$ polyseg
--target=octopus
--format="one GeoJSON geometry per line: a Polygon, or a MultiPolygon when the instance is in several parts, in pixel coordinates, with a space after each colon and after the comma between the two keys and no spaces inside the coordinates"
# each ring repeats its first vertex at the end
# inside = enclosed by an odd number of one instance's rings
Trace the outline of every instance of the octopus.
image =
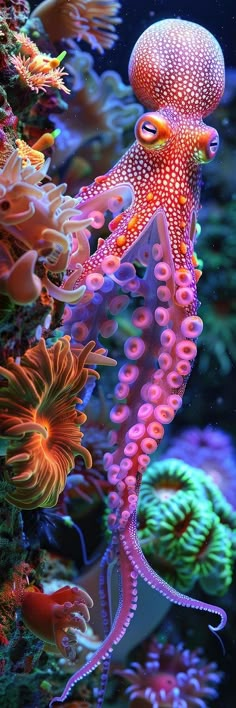
{"type": "Polygon", "coordinates": [[[110,234],[105,240],[99,239],[97,250],[84,261],[82,273],[74,286],[85,285],[89,294],[102,290],[105,276],[111,276],[122,286],[143,298],[144,305],[133,310],[132,322],[142,333],[127,338],[124,345],[125,362],[118,371],[119,382],[115,390],[117,401],[110,413],[112,422],[117,424],[116,445],[113,453],[106,453],[104,462],[110,487],[108,525],[112,533],[112,540],[102,560],[100,590],[105,636],[103,643],[86,664],[69,679],[61,697],[52,699],[50,706],[56,701],[63,702],[76,682],[90,673],[98,664],[104,663],[97,705],[102,706],[112,648],[124,635],[137,607],[137,578],[141,577],[156,590],[174,603],[219,615],[219,626],[208,625],[213,632],[222,630],[226,622],[226,615],[223,609],[187,596],[175,590],[152,569],[142,553],[137,536],[136,511],[140,486],[148,464],[163,437],[165,425],[170,424],[181,405],[185,389],[197,352],[196,341],[204,326],[198,313],[197,283],[201,274],[194,251],[197,215],[199,207],[201,178],[201,164],[213,159],[218,150],[219,140],[217,131],[204,123],[203,119],[216,108],[224,89],[224,62],[220,46],[210,32],[195,23],[179,19],[168,19],[153,24],[141,35],[134,47],[129,64],[130,83],[137,97],[147,110],[138,120],[135,127],[135,141],[120,160],[107,174],[97,177],[92,185],[82,188],[80,208],[83,218],[91,218],[95,227],[100,228],[108,211],[113,215],[109,225],[110,234]],[[117,562],[120,575],[120,597],[115,617],[111,621],[109,586],[110,568],[113,561],[117,562]],[[145,277],[141,280],[136,272],[137,263],[145,268],[145,277]]]}

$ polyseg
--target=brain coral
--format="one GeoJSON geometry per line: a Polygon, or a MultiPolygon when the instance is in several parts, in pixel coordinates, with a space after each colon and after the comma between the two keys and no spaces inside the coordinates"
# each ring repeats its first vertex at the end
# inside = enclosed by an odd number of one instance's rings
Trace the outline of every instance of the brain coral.
{"type": "Polygon", "coordinates": [[[189,465],[177,459],[164,459],[149,466],[142,484],[138,511],[139,535],[143,551],[150,561],[152,566],[157,569],[166,580],[183,592],[188,592],[197,580],[206,592],[214,594],[225,594],[232,581],[233,565],[235,554],[236,514],[212,480],[202,470],[189,465]]]}

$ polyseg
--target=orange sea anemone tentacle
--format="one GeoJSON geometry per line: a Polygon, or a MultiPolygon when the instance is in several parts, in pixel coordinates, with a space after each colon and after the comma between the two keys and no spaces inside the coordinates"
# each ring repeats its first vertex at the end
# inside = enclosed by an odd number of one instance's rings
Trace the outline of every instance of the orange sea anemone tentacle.
{"type": "MultiPolygon", "coordinates": [[[[98,372],[87,367],[88,357],[93,357],[94,342],[90,342],[74,354],[70,348],[70,338],[66,336],[57,341],[53,346],[47,349],[44,338],[23,356],[20,365],[10,358],[7,369],[0,367],[0,373],[3,379],[0,385],[0,422],[1,434],[7,441],[5,480],[12,484],[12,488],[7,495],[7,501],[22,509],[31,509],[39,507],[52,507],[57,503],[58,497],[65,487],[67,476],[74,467],[75,457],[79,454],[83,456],[86,466],[90,467],[92,463],[90,452],[80,443],[83,436],[80,428],[86,419],[85,414],[77,409],[79,392],[85,385],[89,376],[99,376],[98,372]]],[[[106,357],[98,352],[102,363],[106,364],[106,357]]],[[[94,356],[96,362],[96,350],[94,356]]]]}
{"type": "Polygon", "coordinates": [[[45,0],[36,7],[31,16],[40,18],[52,42],[55,42],[63,38],[75,38],[88,42],[94,50],[95,48],[101,53],[106,49],[111,48],[118,37],[115,31],[115,26],[122,21],[117,15],[121,4],[116,0],[69,0],[45,0]],[[55,23],[55,12],[57,20],[55,23]]]}

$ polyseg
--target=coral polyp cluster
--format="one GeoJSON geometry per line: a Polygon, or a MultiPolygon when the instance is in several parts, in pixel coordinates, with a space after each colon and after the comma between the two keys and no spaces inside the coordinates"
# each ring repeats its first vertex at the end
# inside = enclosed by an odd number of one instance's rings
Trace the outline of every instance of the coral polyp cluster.
{"type": "Polygon", "coordinates": [[[1,435],[7,442],[6,467],[5,476],[12,486],[7,495],[8,502],[26,510],[42,506],[50,507],[55,505],[59,495],[64,488],[67,476],[73,468],[76,454],[82,454],[88,467],[92,465],[89,453],[81,444],[82,433],[79,426],[86,420],[86,415],[75,408],[80,401],[77,395],[86,383],[88,376],[98,376],[97,372],[86,367],[87,360],[94,361],[92,356],[93,342],[83,348],[78,357],[70,351],[69,338],[65,337],[47,350],[43,339],[23,356],[20,365],[10,360],[7,368],[0,367],[0,373],[4,380],[0,388],[0,415],[1,435]]]}
{"type": "Polygon", "coordinates": [[[232,437],[228,433],[221,429],[209,425],[204,428],[200,428],[196,426],[186,429],[172,438],[165,455],[168,458],[172,457],[177,458],[190,465],[194,459],[194,466],[202,469],[210,478],[234,509],[236,508],[236,478],[235,474],[236,458],[232,437]]]}
{"type": "Polygon", "coordinates": [[[11,30],[16,30],[25,24],[29,15],[30,11],[30,6],[28,0],[0,0],[0,12],[4,20],[6,20],[8,25],[11,30]]]}
{"type": "Polygon", "coordinates": [[[224,594],[231,584],[235,557],[236,514],[213,481],[200,469],[173,458],[168,458],[162,461],[152,463],[148,468],[141,488],[138,512],[139,537],[143,551],[154,568],[158,570],[165,579],[183,592],[189,592],[197,580],[208,594],[224,594]]]}

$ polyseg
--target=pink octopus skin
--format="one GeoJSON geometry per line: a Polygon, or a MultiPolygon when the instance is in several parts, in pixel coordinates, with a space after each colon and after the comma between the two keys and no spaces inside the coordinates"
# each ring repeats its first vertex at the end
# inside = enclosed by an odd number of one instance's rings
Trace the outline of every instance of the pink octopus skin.
{"type": "MultiPolygon", "coordinates": [[[[219,627],[208,626],[214,631],[222,629],[226,622],[226,613],[220,608],[192,599],[174,590],[154,572],[142,554],[136,534],[136,510],[141,479],[150,460],[149,455],[156,450],[164,434],[164,425],[170,423],[179,407],[197,350],[195,342],[202,329],[202,320],[197,314],[198,301],[196,285],[199,275],[195,268],[193,249],[197,211],[199,207],[201,172],[200,164],[213,158],[218,146],[218,136],[215,130],[205,125],[201,119],[217,107],[224,88],[224,63],[221,49],[213,36],[201,26],[179,19],[171,19],[156,23],[147,29],[135,44],[129,66],[130,82],[138,98],[150,110],[139,119],[135,129],[136,141],[112,170],[105,176],[96,178],[92,185],[81,190],[82,201],[79,206],[84,218],[92,214],[101,224],[103,213],[110,209],[116,215],[110,225],[111,234],[84,263],[81,278],[75,285],[85,283],[90,291],[102,288],[104,274],[118,272],[119,265],[131,273],[134,262],[146,263],[146,273],[139,292],[144,298],[144,306],[134,311],[135,323],[141,330],[141,336],[128,338],[124,347],[126,362],[119,371],[118,401],[110,413],[112,422],[119,423],[115,452],[104,457],[111,490],[109,496],[110,514],[107,520],[114,537],[101,565],[101,599],[104,622],[105,640],[86,665],[70,678],[61,697],[52,699],[50,706],[56,701],[63,702],[74,684],[103,662],[104,670],[97,705],[102,706],[107,674],[107,668],[113,645],[120,641],[136,609],[138,575],[174,603],[219,614],[219,627]],[[113,558],[118,558],[121,580],[120,603],[111,627],[109,618],[109,565],[113,558]]],[[[139,279],[130,276],[130,281],[125,283],[127,292],[139,279]]]]}

